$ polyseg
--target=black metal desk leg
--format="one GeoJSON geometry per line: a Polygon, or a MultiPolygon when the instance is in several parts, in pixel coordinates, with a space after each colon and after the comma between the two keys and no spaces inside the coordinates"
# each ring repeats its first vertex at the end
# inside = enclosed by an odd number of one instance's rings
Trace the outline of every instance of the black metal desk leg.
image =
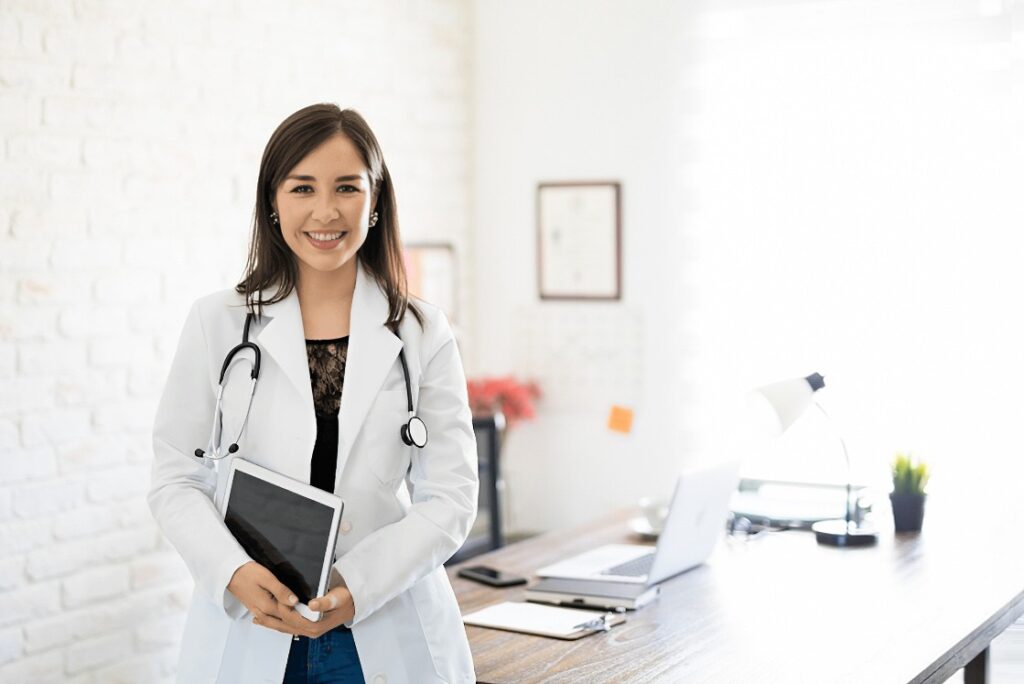
{"type": "Polygon", "coordinates": [[[987,647],[982,651],[964,667],[964,684],[988,684],[988,678],[989,648],[987,647]]]}

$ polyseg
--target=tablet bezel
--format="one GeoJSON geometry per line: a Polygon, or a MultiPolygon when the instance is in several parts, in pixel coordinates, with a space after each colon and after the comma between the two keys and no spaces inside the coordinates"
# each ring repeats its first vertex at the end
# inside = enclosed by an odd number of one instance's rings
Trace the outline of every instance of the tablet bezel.
{"type": "MultiPolygon", "coordinates": [[[[334,494],[327,492],[309,484],[293,479],[240,457],[233,457],[231,461],[220,509],[221,519],[225,519],[235,473],[241,471],[316,502],[330,507],[333,512],[328,541],[322,566],[321,575],[315,596],[322,596],[326,593],[333,564],[333,555],[336,547],[340,523],[344,508],[344,500],[334,494]]],[[[300,602],[294,607],[302,616],[314,622],[318,621],[323,613],[310,610],[306,604],[300,602]]]]}

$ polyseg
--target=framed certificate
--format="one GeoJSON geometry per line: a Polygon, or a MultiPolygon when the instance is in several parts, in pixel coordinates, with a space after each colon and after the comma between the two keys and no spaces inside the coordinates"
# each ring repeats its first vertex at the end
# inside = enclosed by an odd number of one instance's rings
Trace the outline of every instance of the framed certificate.
{"type": "Polygon", "coordinates": [[[548,182],[539,184],[537,194],[538,243],[538,279],[539,295],[542,300],[555,299],[617,300],[621,298],[621,183],[611,181],[591,182],[548,182]]]}
{"type": "Polygon", "coordinates": [[[443,310],[453,324],[458,322],[458,267],[454,245],[447,243],[407,243],[404,248],[404,260],[410,293],[438,306],[443,310]]]}

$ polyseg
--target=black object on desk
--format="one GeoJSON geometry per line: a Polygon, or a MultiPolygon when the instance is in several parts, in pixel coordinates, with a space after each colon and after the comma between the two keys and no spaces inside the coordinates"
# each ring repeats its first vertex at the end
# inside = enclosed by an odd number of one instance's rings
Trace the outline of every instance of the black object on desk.
{"type": "Polygon", "coordinates": [[[504,416],[500,413],[493,416],[472,418],[477,444],[479,481],[478,512],[477,519],[465,543],[444,565],[449,565],[466,560],[482,553],[498,549],[504,546],[501,513],[502,502],[501,498],[500,441],[505,425],[504,416]]]}

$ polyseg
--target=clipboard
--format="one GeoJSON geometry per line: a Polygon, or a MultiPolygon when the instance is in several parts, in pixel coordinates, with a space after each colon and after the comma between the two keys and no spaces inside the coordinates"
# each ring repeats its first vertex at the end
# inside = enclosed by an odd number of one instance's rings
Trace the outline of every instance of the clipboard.
{"type": "Polygon", "coordinates": [[[463,624],[567,640],[574,640],[597,632],[608,631],[612,627],[627,621],[624,614],[613,612],[597,613],[593,611],[524,602],[507,602],[493,605],[463,616],[463,624]]]}

